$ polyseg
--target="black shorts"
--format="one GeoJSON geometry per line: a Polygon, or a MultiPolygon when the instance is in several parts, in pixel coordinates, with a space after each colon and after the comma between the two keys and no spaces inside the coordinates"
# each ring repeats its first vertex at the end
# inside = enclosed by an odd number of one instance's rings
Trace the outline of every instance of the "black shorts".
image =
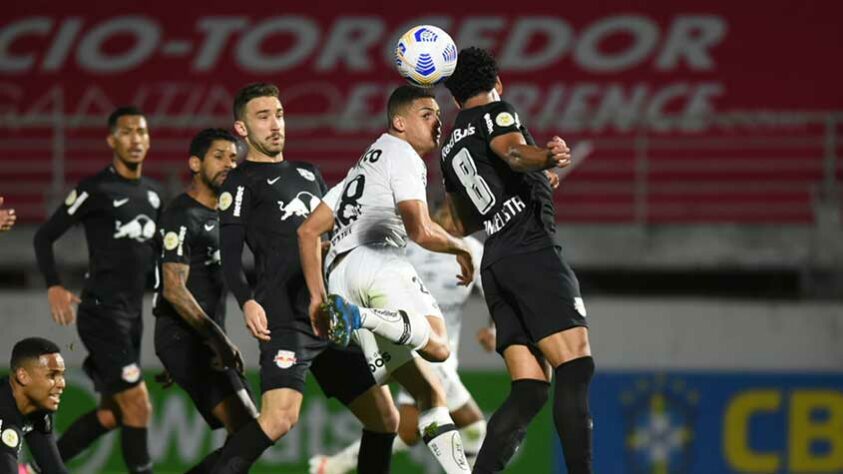
{"type": "Polygon", "coordinates": [[[271,333],[271,341],[260,343],[260,375],[262,392],[286,387],[303,393],[308,369],[312,372],[325,395],[334,398],[347,405],[376,384],[361,350],[355,346],[342,349],[329,346],[327,342],[310,333],[293,329],[273,329],[271,333]]]}
{"type": "Polygon", "coordinates": [[[81,340],[89,353],[83,364],[83,368],[89,377],[93,380],[95,389],[105,395],[116,394],[138,385],[144,380],[140,365],[141,340],[143,329],[143,322],[140,313],[129,313],[125,309],[94,302],[83,301],[78,307],[77,328],[81,340]]]}
{"type": "Polygon", "coordinates": [[[585,310],[576,276],[561,255],[561,250],[554,246],[535,251],[501,258],[482,270],[482,283],[488,308],[496,326],[497,334],[497,352],[501,353],[511,345],[526,345],[536,353],[536,343],[543,338],[558,332],[581,326],[586,327],[585,310]]]}
{"type": "Polygon", "coordinates": [[[219,360],[214,353],[195,332],[184,324],[169,317],[157,317],[155,328],[155,351],[164,366],[171,375],[176,384],[186,391],[205,420],[212,429],[220,428],[224,425],[213,415],[212,410],[222,401],[234,395],[239,395],[251,399],[251,394],[248,383],[244,377],[233,368],[223,368],[219,360]]]}

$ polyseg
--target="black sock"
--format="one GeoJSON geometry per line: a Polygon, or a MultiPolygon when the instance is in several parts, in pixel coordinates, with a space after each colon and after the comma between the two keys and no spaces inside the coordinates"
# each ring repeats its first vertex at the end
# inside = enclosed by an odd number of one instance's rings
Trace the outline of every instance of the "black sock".
{"type": "Polygon", "coordinates": [[[391,467],[392,448],[396,433],[384,433],[374,432],[363,429],[363,432],[358,457],[357,473],[362,474],[389,474],[391,467]]]}
{"type": "Polygon", "coordinates": [[[245,425],[229,438],[211,472],[218,474],[230,474],[247,473],[252,465],[266,449],[275,443],[264,433],[256,418],[245,425]]]}
{"type": "Polygon", "coordinates": [[[509,396],[492,416],[487,426],[487,433],[477,458],[473,472],[481,474],[502,472],[520,445],[527,431],[527,427],[531,421],[540,411],[547,401],[549,389],[549,384],[544,381],[529,379],[523,379],[512,382],[511,389],[509,396]]]}
{"type": "Polygon", "coordinates": [[[83,415],[74,421],[72,425],[65,431],[57,443],[60,454],[63,461],[68,461],[84,450],[100,437],[110,430],[102,425],[97,416],[97,411],[96,409],[83,415]]]}
{"type": "Polygon", "coordinates": [[[148,449],[147,432],[147,428],[123,426],[121,430],[121,442],[124,461],[130,474],[150,474],[153,472],[152,465],[148,449]]]}
{"type": "Polygon", "coordinates": [[[219,448],[215,450],[209,454],[198,464],[184,474],[209,474],[219,458],[225,446],[219,448]]]}
{"type": "Polygon", "coordinates": [[[592,357],[588,356],[576,359],[562,364],[555,369],[556,381],[553,415],[556,427],[562,446],[567,468],[569,474],[589,474],[593,473],[592,464],[592,420],[589,413],[588,396],[588,389],[595,367],[592,357]]]}

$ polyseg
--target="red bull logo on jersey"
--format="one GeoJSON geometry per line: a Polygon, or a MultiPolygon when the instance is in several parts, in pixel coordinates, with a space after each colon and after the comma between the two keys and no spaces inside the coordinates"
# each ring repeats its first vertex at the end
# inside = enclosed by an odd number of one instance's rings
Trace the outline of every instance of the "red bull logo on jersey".
{"type": "Polygon", "coordinates": [[[286,203],[283,201],[278,201],[279,208],[282,213],[281,220],[285,221],[292,216],[306,217],[319,205],[320,199],[309,192],[305,191],[300,191],[293,199],[286,203]]]}
{"type": "Polygon", "coordinates": [[[115,232],[112,238],[117,239],[127,238],[135,240],[139,242],[144,242],[152,238],[155,234],[156,226],[155,221],[142,213],[125,224],[118,220],[115,221],[115,232]]]}

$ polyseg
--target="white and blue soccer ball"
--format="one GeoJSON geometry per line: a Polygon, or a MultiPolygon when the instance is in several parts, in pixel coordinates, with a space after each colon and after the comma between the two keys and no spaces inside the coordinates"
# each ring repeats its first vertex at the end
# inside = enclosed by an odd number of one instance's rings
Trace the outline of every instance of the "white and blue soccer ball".
{"type": "Polygon", "coordinates": [[[445,80],[453,73],[457,63],[458,51],[456,46],[450,35],[440,28],[429,25],[420,25],[412,28],[399,38],[395,51],[395,58],[397,70],[410,84],[422,87],[431,87],[445,80]]]}

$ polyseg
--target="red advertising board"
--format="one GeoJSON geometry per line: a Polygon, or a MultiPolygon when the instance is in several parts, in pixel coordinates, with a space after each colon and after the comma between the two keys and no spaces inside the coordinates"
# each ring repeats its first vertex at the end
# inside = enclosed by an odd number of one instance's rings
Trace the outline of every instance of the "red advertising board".
{"type": "MultiPolygon", "coordinates": [[[[755,134],[779,136],[814,132],[803,114],[843,110],[843,67],[839,60],[843,31],[839,26],[843,3],[776,1],[762,3],[726,1],[686,2],[590,2],[549,4],[537,0],[423,5],[382,2],[361,7],[343,3],[208,5],[204,2],[181,2],[178,6],[155,0],[133,5],[132,13],[114,11],[113,4],[20,2],[7,7],[0,28],[0,138],[13,144],[44,135],[59,120],[68,148],[62,152],[69,162],[99,156],[98,145],[83,146],[79,140],[103,137],[103,118],[116,104],[137,103],[153,118],[153,160],[183,160],[186,141],[199,127],[229,126],[233,91],[250,80],[278,83],[286,110],[290,155],[323,163],[334,178],[384,127],[384,102],[392,87],[402,82],[393,67],[392,50],[398,36],[413,24],[430,23],[448,30],[459,47],[474,45],[493,49],[500,63],[505,98],[517,105],[523,120],[540,140],[557,133],[573,141],[588,139],[596,144],[594,156],[570,178],[582,181],[601,166],[628,170],[618,179],[634,187],[634,145],[600,148],[601,140],[631,138],[645,128],[650,137],[716,137],[755,134]]],[[[822,154],[814,143],[803,148],[810,181],[821,180],[822,154]]],[[[444,88],[439,92],[446,122],[454,110],[444,88]]],[[[740,145],[725,155],[745,156],[740,145]]],[[[55,150],[41,153],[55,160],[55,150]]],[[[74,166],[67,167],[72,181],[74,166]]]]}

